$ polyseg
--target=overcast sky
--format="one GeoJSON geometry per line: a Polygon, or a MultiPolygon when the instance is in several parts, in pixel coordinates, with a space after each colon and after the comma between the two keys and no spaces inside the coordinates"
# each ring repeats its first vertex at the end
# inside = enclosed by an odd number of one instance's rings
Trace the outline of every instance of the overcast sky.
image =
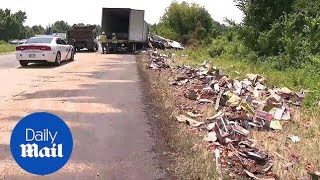
{"type": "MultiPolygon", "coordinates": [[[[21,10],[27,12],[27,20],[25,24],[30,26],[39,25],[45,26],[59,20],[64,20],[71,24],[83,22],[85,24],[101,24],[101,17],[102,7],[125,8],[129,8],[145,10],[145,20],[149,23],[156,23],[163,14],[172,1],[173,0],[90,0],[54,0],[50,1],[42,0],[0,0],[0,8],[6,8],[10,9],[14,12],[21,10]]],[[[203,5],[210,13],[214,20],[221,22],[223,22],[224,17],[234,20],[239,23],[242,19],[242,13],[235,6],[232,0],[185,0],[188,2],[194,2],[203,5]]],[[[182,0],[178,0],[178,2],[182,2],[182,0]]]]}

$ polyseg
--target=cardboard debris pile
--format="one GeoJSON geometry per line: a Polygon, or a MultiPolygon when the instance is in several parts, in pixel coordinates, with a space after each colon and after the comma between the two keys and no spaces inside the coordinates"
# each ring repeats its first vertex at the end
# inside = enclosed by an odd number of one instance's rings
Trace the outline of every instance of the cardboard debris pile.
{"type": "Polygon", "coordinates": [[[181,91],[181,95],[198,104],[203,104],[213,107],[217,113],[211,117],[203,117],[203,114],[197,114],[195,111],[191,112],[187,112],[190,108],[183,109],[182,114],[175,117],[178,121],[207,132],[207,136],[203,139],[209,143],[209,150],[215,152],[218,171],[222,171],[226,174],[232,177],[248,177],[256,179],[263,178],[274,178],[277,176],[272,172],[273,158],[270,154],[259,149],[254,141],[248,138],[251,129],[267,131],[272,130],[281,130],[284,123],[292,119],[292,111],[291,106],[300,106],[304,96],[304,91],[296,93],[287,88],[270,88],[266,87],[266,79],[260,75],[254,74],[247,74],[246,79],[231,79],[222,71],[216,67],[212,67],[206,61],[197,68],[193,68],[189,66],[170,67],[166,56],[162,55],[157,52],[149,51],[148,67],[152,69],[170,68],[175,76],[169,82],[172,86],[176,86],[177,91],[181,91]]]}
{"type": "Polygon", "coordinates": [[[167,60],[168,56],[163,54],[162,55],[157,51],[153,52],[149,52],[148,54],[149,56],[148,63],[148,68],[154,69],[169,68],[170,68],[170,67],[167,62],[167,60]]]}

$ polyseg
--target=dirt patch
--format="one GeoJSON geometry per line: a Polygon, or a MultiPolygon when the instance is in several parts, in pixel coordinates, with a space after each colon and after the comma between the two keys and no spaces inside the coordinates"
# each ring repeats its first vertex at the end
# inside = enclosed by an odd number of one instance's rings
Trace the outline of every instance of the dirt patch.
{"type": "Polygon", "coordinates": [[[213,158],[213,154],[209,151],[207,149],[202,141],[202,135],[198,136],[203,132],[199,132],[194,129],[186,127],[185,125],[180,124],[176,121],[175,116],[180,109],[179,104],[185,104],[185,99],[179,98],[179,93],[176,93],[173,88],[169,86],[168,81],[169,77],[171,76],[170,71],[162,70],[161,75],[160,72],[148,71],[145,66],[146,58],[141,56],[137,58],[138,64],[138,69],[145,96],[143,101],[146,103],[147,111],[153,131],[153,136],[156,136],[157,141],[155,147],[155,151],[160,155],[161,161],[161,166],[166,168],[166,170],[170,179],[217,179],[213,158]]]}

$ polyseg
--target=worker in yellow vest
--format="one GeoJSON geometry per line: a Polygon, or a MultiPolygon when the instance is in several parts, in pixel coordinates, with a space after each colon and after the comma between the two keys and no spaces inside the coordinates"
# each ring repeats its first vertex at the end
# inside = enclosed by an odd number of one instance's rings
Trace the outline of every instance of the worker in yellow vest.
{"type": "Polygon", "coordinates": [[[106,54],[108,52],[107,41],[107,37],[105,33],[106,32],[102,32],[100,37],[100,41],[102,48],[103,55],[106,50],[106,54]]]}
{"type": "Polygon", "coordinates": [[[118,41],[115,33],[112,33],[112,48],[114,53],[118,52],[117,51],[117,45],[118,41]]]}

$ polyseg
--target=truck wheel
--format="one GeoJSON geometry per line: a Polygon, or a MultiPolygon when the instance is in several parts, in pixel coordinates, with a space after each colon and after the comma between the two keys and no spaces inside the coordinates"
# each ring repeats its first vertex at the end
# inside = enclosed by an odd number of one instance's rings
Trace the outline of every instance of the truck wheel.
{"type": "Polygon", "coordinates": [[[128,47],[128,51],[129,53],[133,53],[134,51],[134,44],[133,43],[129,43],[128,47]]]}
{"type": "Polygon", "coordinates": [[[24,67],[28,66],[28,62],[26,61],[22,61],[24,60],[20,61],[19,62],[22,67],[24,67]]]}

